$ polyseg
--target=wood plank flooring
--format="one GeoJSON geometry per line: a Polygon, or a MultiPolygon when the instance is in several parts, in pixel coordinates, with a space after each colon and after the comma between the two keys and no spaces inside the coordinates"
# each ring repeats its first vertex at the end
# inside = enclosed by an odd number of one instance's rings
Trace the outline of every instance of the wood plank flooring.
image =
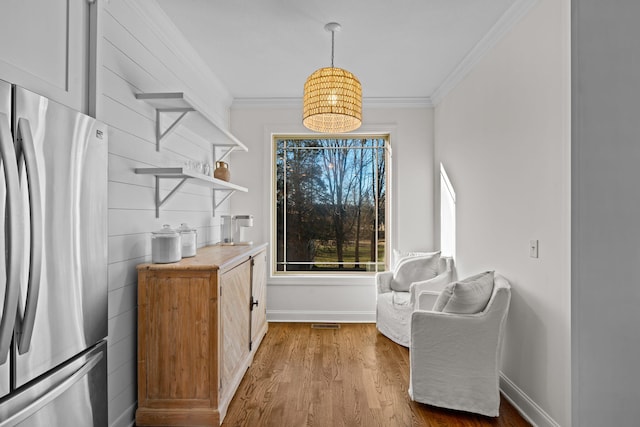
{"type": "Polygon", "coordinates": [[[503,397],[499,417],[492,418],[433,407],[411,401],[408,396],[409,366],[409,351],[378,333],[374,324],[341,324],[339,329],[312,329],[309,323],[270,323],[268,332],[229,407],[223,426],[288,427],[310,426],[327,427],[341,426],[388,427],[415,426],[440,427],[479,427],[484,426],[511,427],[530,426],[503,397]]]}

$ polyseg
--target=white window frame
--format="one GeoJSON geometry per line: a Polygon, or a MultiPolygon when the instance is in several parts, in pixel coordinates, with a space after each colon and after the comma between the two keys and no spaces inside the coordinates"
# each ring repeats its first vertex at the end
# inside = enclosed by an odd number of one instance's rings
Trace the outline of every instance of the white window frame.
{"type": "Polygon", "coordinates": [[[345,276],[350,278],[369,277],[377,272],[387,270],[389,263],[393,236],[395,228],[392,221],[393,216],[392,179],[392,151],[391,146],[392,132],[369,132],[345,134],[321,134],[270,132],[271,165],[271,223],[271,230],[270,234],[271,250],[270,276],[276,280],[288,277],[339,277],[345,276]],[[386,201],[385,214],[385,261],[383,267],[377,268],[373,271],[357,272],[336,271],[290,272],[277,271],[277,211],[276,194],[277,172],[276,155],[277,149],[276,140],[285,138],[320,139],[341,139],[358,138],[362,139],[371,138],[385,138],[385,195],[386,201]]]}

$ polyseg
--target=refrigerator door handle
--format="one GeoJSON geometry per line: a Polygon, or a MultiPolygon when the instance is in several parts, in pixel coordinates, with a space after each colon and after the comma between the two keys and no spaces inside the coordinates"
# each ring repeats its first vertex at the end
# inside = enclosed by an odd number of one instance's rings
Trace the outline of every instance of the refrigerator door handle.
{"type": "Polygon", "coordinates": [[[5,213],[5,219],[7,234],[7,241],[5,249],[7,254],[5,299],[3,303],[3,310],[0,322],[0,365],[4,364],[7,360],[15,322],[20,289],[20,259],[23,249],[22,225],[23,220],[22,209],[22,200],[20,192],[17,163],[8,115],[0,112],[0,158],[3,166],[7,198],[5,213]]]}
{"type": "Polygon", "coordinates": [[[51,402],[74,385],[78,381],[82,378],[98,364],[103,357],[104,353],[103,351],[92,356],[82,367],[47,393],[32,402],[27,406],[16,412],[4,420],[0,421],[0,427],[10,427],[18,424],[51,402]]]}
{"type": "Polygon", "coordinates": [[[43,216],[39,173],[37,167],[35,147],[28,119],[20,118],[18,121],[17,138],[25,165],[29,199],[30,219],[30,255],[28,285],[23,317],[20,317],[22,312],[21,306],[17,313],[17,322],[16,329],[18,349],[19,354],[24,354],[29,350],[34,327],[41,281],[42,252],[44,247],[43,236],[43,216]]]}

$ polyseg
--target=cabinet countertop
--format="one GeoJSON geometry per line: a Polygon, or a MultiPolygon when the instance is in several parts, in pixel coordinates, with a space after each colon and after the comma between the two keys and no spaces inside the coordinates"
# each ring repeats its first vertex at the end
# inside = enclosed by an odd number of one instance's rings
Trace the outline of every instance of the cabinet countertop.
{"type": "Polygon", "coordinates": [[[266,248],[267,244],[242,245],[213,245],[199,248],[195,257],[182,258],[179,262],[162,264],[144,263],[137,266],[137,270],[214,270],[223,269],[255,254],[266,248]]]}

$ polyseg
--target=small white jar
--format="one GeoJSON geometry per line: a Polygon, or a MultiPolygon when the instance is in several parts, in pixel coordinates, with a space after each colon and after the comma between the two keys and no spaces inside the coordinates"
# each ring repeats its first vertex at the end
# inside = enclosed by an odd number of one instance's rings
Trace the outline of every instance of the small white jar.
{"type": "Polygon", "coordinates": [[[182,258],[188,257],[192,257],[196,255],[197,241],[197,233],[196,229],[190,228],[186,223],[182,223],[180,227],[176,230],[180,233],[181,238],[182,252],[182,258]]]}
{"type": "Polygon", "coordinates": [[[152,233],[151,242],[152,240],[152,263],[171,263],[179,261],[182,257],[181,250],[181,235],[167,224],[165,224],[162,229],[152,233]]]}

